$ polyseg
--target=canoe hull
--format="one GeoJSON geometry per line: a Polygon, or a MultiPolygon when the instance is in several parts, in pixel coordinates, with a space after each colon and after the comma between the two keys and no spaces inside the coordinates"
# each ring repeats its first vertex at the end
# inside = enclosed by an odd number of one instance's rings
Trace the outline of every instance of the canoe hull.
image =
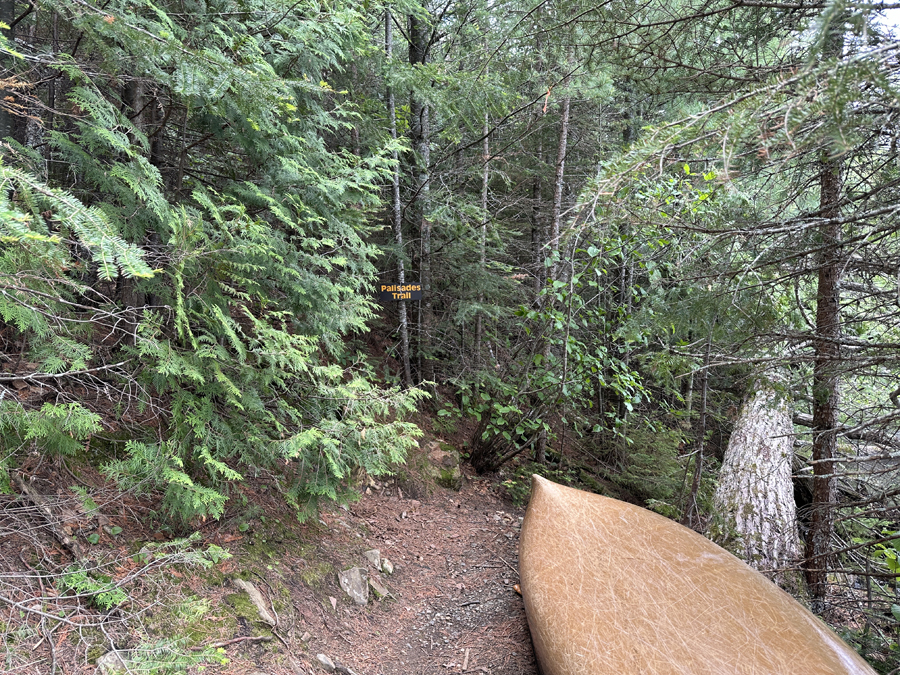
{"type": "Polygon", "coordinates": [[[520,584],[536,653],[543,675],[874,675],[874,670],[815,616],[755,570],[700,535],[657,514],[623,502],[561,486],[534,475],[531,498],[520,537],[520,584]]]}

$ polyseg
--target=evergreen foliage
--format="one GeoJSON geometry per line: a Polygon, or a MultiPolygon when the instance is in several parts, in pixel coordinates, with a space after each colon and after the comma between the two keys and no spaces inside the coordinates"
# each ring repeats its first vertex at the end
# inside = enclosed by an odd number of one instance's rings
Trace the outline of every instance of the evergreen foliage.
{"type": "MultiPolygon", "coordinates": [[[[283,493],[306,515],[321,497],[336,499],[354,468],[384,474],[414,445],[417,427],[401,420],[421,397],[418,392],[381,391],[364,364],[347,352],[343,339],[364,329],[375,308],[369,297],[378,249],[368,242],[379,183],[389,175],[389,159],[379,138],[354,155],[331,145],[332,137],[352,127],[359,114],[326,80],[341,71],[353,52],[368,50],[362,5],[347,4],[333,9],[306,2],[287,11],[224,2],[172,7],[147,3],[110,3],[101,8],[78,2],[49,2],[45,7],[62,21],[59,39],[46,34],[47,24],[36,16],[37,39],[22,52],[54,79],[54,108],[39,121],[21,121],[44,140],[38,147],[12,141],[0,166],[4,283],[0,308],[10,342],[28,349],[37,372],[11,372],[30,381],[45,373],[67,375],[56,380],[64,397],[78,398],[77,391],[111,387],[123,393],[105,405],[100,397],[43,409],[39,418],[22,404],[5,403],[3,423],[23,448],[36,439],[50,452],[66,452],[98,430],[98,411],[128,419],[156,417],[159,430],[134,428],[136,436],[105,469],[123,485],[161,490],[165,512],[179,519],[222,514],[231,484],[249,470],[282,473],[283,493]],[[69,176],[76,177],[72,189],[60,189],[69,176]]],[[[51,92],[37,90],[32,105],[51,92]]]]}

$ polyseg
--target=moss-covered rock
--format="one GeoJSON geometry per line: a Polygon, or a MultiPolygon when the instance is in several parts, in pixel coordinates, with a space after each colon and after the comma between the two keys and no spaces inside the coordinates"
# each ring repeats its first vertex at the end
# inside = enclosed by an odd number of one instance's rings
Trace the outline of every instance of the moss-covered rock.
{"type": "Polygon", "coordinates": [[[442,487],[459,491],[462,486],[462,474],[460,464],[460,457],[458,451],[447,443],[439,441],[435,441],[428,445],[428,464],[425,468],[425,474],[442,487]]]}

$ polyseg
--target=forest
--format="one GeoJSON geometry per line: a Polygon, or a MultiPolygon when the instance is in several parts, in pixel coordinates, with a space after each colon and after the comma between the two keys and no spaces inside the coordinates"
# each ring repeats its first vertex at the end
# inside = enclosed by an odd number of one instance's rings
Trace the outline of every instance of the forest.
{"type": "MultiPolygon", "coordinates": [[[[881,673],[900,673],[900,481],[900,44],[893,24],[899,4],[853,0],[395,0],[0,0],[0,494],[8,517],[36,465],[90,465],[123,494],[152,495],[155,517],[181,536],[227,513],[246,481],[263,476],[300,521],[313,520],[322,506],[354,499],[362,476],[389,476],[428,430],[466,436],[462,451],[470,466],[521,500],[531,474],[634,501],[707,535],[768,575],[831,624],[881,673]],[[380,299],[382,286],[421,288],[410,300],[380,299]]],[[[97,570],[83,570],[81,587],[61,568],[51,571],[79,593],[115,604],[97,570]]],[[[0,612],[18,613],[19,577],[0,574],[0,612]]],[[[216,553],[185,546],[171,555],[207,563],[216,553]]]]}

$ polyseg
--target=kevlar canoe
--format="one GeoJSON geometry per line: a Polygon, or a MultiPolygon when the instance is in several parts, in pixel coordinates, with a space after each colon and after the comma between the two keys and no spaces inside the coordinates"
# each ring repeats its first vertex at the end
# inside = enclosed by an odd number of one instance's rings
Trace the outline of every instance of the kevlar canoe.
{"type": "Polygon", "coordinates": [[[559,485],[534,475],[531,496],[520,538],[520,585],[537,658],[544,675],[874,675],[875,671],[819,619],[769,580],[720,547],[691,530],[644,508],[559,485]]]}

